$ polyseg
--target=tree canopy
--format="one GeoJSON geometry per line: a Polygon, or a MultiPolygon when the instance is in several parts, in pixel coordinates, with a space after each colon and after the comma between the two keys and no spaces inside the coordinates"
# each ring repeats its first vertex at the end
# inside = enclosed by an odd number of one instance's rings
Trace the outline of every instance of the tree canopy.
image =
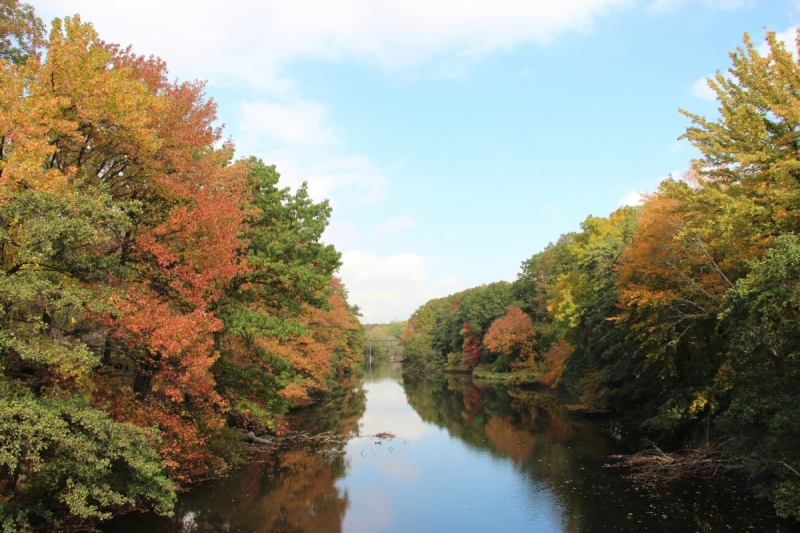
{"type": "Polygon", "coordinates": [[[203,83],[170,81],[165,63],[101,41],[93,27],[76,17],[53,20],[48,37],[31,7],[13,0],[0,1],[0,408],[0,524],[5,531],[74,526],[126,509],[147,508],[170,514],[176,485],[225,470],[237,461],[241,430],[275,430],[286,411],[330,390],[363,350],[362,329],[336,274],[340,253],[319,241],[332,213],[327,202],[312,202],[304,185],[293,192],[279,186],[277,170],[254,158],[237,159],[216,124],[216,104],[205,95],[203,83]]]}

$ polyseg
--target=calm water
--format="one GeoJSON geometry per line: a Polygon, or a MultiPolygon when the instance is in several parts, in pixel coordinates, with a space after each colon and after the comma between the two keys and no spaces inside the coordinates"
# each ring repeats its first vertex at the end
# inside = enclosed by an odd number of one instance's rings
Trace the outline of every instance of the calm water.
{"type": "Polygon", "coordinates": [[[767,503],[719,486],[693,484],[650,492],[624,481],[616,470],[601,468],[609,454],[625,452],[637,445],[632,437],[616,442],[607,431],[609,423],[571,415],[546,396],[529,392],[517,392],[451,375],[403,379],[398,364],[385,364],[366,368],[363,379],[353,381],[332,400],[296,420],[295,424],[314,432],[329,431],[364,435],[387,431],[397,434],[395,439],[358,438],[338,447],[347,451],[345,456],[328,458],[309,450],[288,450],[265,462],[254,463],[221,480],[204,484],[181,496],[174,520],[138,514],[117,518],[103,528],[107,533],[218,532],[314,532],[469,532],[510,531],[574,533],[609,531],[706,532],[739,531],[800,532],[798,526],[776,518],[767,503]]]}

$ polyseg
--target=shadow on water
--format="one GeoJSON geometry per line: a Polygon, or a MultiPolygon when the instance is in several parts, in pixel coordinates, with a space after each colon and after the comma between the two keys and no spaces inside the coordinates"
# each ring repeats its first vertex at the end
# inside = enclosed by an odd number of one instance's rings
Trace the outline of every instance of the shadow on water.
{"type": "Polygon", "coordinates": [[[728,531],[800,531],[800,526],[775,518],[769,504],[715,483],[696,482],[649,491],[621,479],[619,471],[602,468],[609,454],[627,452],[637,445],[634,438],[613,439],[608,430],[609,422],[572,415],[549,395],[474,382],[465,376],[403,376],[398,364],[378,362],[365,366],[362,377],[345,384],[329,401],[295,416],[294,426],[316,433],[323,432],[369,435],[384,431],[396,433],[397,439],[357,438],[342,446],[348,454],[327,459],[310,449],[283,450],[265,462],[252,463],[226,478],[198,486],[181,496],[174,520],[139,514],[117,518],[103,528],[107,533],[148,532],[298,532],[517,531],[580,533],[607,531],[707,532],[728,531]]]}

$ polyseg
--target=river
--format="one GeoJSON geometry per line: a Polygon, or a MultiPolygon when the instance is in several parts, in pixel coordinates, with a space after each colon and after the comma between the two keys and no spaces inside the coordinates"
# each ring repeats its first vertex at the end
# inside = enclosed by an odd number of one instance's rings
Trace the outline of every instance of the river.
{"type": "Polygon", "coordinates": [[[548,395],[477,382],[467,377],[447,375],[403,378],[399,364],[381,363],[365,367],[363,377],[353,378],[328,401],[295,417],[294,425],[313,432],[357,433],[363,436],[387,431],[396,434],[395,439],[357,438],[340,447],[347,454],[329,458],[308,449],[285,450],[266,460],[254,462],[222,479],[201,484],[180,496],[174,519],[136,513],[116,518],[103,526],[105,533],[290,532],[294,533],[487,532],[587,533],[605,531],[705,532],[743,531],[800,533],[800,526],[775,517],[770,504],[728,484],[698,482],[651,490],[631,484],[617,470],[603,468],[609,454],[628,452],[636,447],[638,438],[624,433],[618,441],[609,431],[610,421],[570,414],[548,395]]]}

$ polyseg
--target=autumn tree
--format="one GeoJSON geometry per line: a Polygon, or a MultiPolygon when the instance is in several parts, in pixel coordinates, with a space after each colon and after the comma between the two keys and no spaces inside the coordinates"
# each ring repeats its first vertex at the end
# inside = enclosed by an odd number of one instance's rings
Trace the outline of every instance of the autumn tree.
{"type": "Polygon", "coordinates": [[[32,33],[4,34],[5,56],[0,62],[0,110],[2,114],[0,164],[0,325],[0,386],[3,390],[0,513],[5,530],[18,530],[108,516],[108,512],[150,504],[163,513],[170,513],[174,494],[171,482],[165,477],[159,452],[160,436],[145,428],[130,424],[94,405],[97,370],[101,366],[105,335],[102,317],[119,314],[124,293],[108,279],[122,277],[123,267],[119,259],[119,237],[132,230],[143,203],[118,196],[104,179],[110,168],[99,163],[108,160],[110,144],[124,153],[123,139],[147,149],[153,137],[140,128],[153,104],[141,83],[114,70],[111,64],[112,53],[98,41],[92,29],[75,19],[54,22],[45,54],[39,55],[31,46],[39,44],[36,29],[41,26],[25,5],[3,3],[3,28],[33,28],[32,33]],[[108,141],[112,131],[118,131],[119,141],[108,141]],[[74,144],[81,138],[83,149],[74,144]]]}
{"type": "Polygon", "coordinates": [[[426,369],[470,369],[481,363],[493,363],[498,354],[491,354],[483,344],[484,336],[493,322],[505,314],[512,301],[511,285],[506,282],[498,282],[467,290],[447,297],[429,301],[414,313],[408,323],[403,338],[405,366],[426,369]]]}
{"type": "Polygon", "coordinates": [[[750,218],[762,238],[798,230],[797,217],[793,215],[800,200],[800,159],[797,149],[800,121],[800,65],[786,45],[778,40],[774,32],[766,32],[767,53],[763,56],[745,33],[743,46],[730,54],[732,65],[726,74],[718,73],[707,81],[718,97],[720,116],[715,122],[682,110],[694,123],[683,136],[701,151],[702,157],[692,165],[705,181],[731,186],[725,190],[727,195],[741,199],[740,216],[750,218]]]}
{"type": "Polygon", "coordinates": [[[615,410],[668,442],[702,446],[715,436],[728,442],[727,456],[760,477],[760,491],[772,498],[781,516],[800,516],[797,445],[797,315],[798,212],[800,208],[800,156],[797,149],[800,129],[800,61],[772,32],[767,32],[764,54],[745,34],[744,45],[731,54],[732,68],[708,80],[720,103],[719,117],[714,121],[683,111],[693,122],[683,136],[702,153],[686,174],[665,180],[639,207],[625,207],[606,217],[587,217],[579,231],[567,233],[525,262],[507,300],[485,301],[479,288],[429,302],[412,317],[406,335],[413,358],[426,358],[435,369],[444,367],[443,358],[472,365],[490,360],[483,348],[506,355],[516,343],[510,315],[529,317],[531,330],[536,332],[533,349],[545,359],[546,371],[539,380],[550,386],[563,384],[573,409],[589,412],[615,410]],[[506,304],[490,328],[482,321],[500,307],[499,301],[506,304]]]}
{"type": "Polygon", "coordinates": [[[732,235],[721,232],[710,221],[708,208],[717,192],[668,180],[644,205],[637,233],[621,258],[618,283],[621,312],[618,321],[632,347],[630,355],[619,360],[615,365],[612,395],[616,404],[631,403],[639,407],[641,415],[653,429],[674,433],[685,430],[700,418],[710,416],[718,408],[715,384],[715,377],[725,360],[724,344],[718,330],[717,316],[724,294],[744,271],[743,253],[747,252],[746,240],[740,240],[737,247],[732,235]]]}
{"type": "Polygon", "coordinates": [[[534,347],[535,333],[531,318],[518,307],[513,306],[508,309],[505,315],[497,319],[492,323],[483,340],[484,345],[490,350],[501,355],[494,363],[493,370],[497,372],[506,372],[510,370],[513,363],[519,362],[523,363],[533,359],[535,355],[534,347]]]}
{"type": "Polygon", "coordinates": [[[428,302],[415,311],[408,320],[402,338],[404,352],[403,369],[424,370],[438,367],[443,368],[447,360],[442,357],[441,362],[437,361],[442,355],[433,348],[431,334],[435,319],[432,307],[432,302],[428,302]]]}
{"type": "Polygon", "coordinates": [[[75,17],[54,20],[47,40],[30,6],[4,0],[0,5],[0,369],[2,400],[0,451],[0,520],[6,530],[21,530],[109,517],[109,512],[145,507],[169,514],[174,498],[173,485],[230,467],[240,435],[227,425],[245,421],[245,412],[266,428],[285,410],[331,388],[334,377],[354,363],[363,333],[341,283],[332,274],[338,266],[339,253],[318,241],[331,212],[326,202],[312,203],[304,186],[292,193],[277,186],[278,173],[257,160],[234,160],[232,144],[221,143],[221,130],[215,126],[216,108],[199,82],[170,82],[165,63],[101,41],[92,26],[75,17]]]}
{"type": "Polygon", "coordinates": [[[333,310],[332,297],[338,311],[349,313],[350,309],[341,307],[342,288],[338,281],[332,281],[332,273],[340,266],[339,253],[331,246],[318,242],[331,214],[327,202],[315,203],[309,198],[305,184],[294,193],[278,186],[279,173],[254,157],[241,163],[247,167],[249,203],[239,236],[246,245],[237,252],[249,267],[230,280],[227,290],[213,304],[214,313],[222,320],[224,330],[216,333],[216,343],[222,357],[215,363],[214,372],[218,385],[230,408],[230,416],[251,428],[274,427],[275,422],[297,399],[307,398],[306,391],[325,390],[327,375],[335,358],[333,352],[305,352],[303,346],[311,350],[312,344],[297,344],[299,338],[308,339],[311,334],[309,327],[319,309],[333,310]]]}

